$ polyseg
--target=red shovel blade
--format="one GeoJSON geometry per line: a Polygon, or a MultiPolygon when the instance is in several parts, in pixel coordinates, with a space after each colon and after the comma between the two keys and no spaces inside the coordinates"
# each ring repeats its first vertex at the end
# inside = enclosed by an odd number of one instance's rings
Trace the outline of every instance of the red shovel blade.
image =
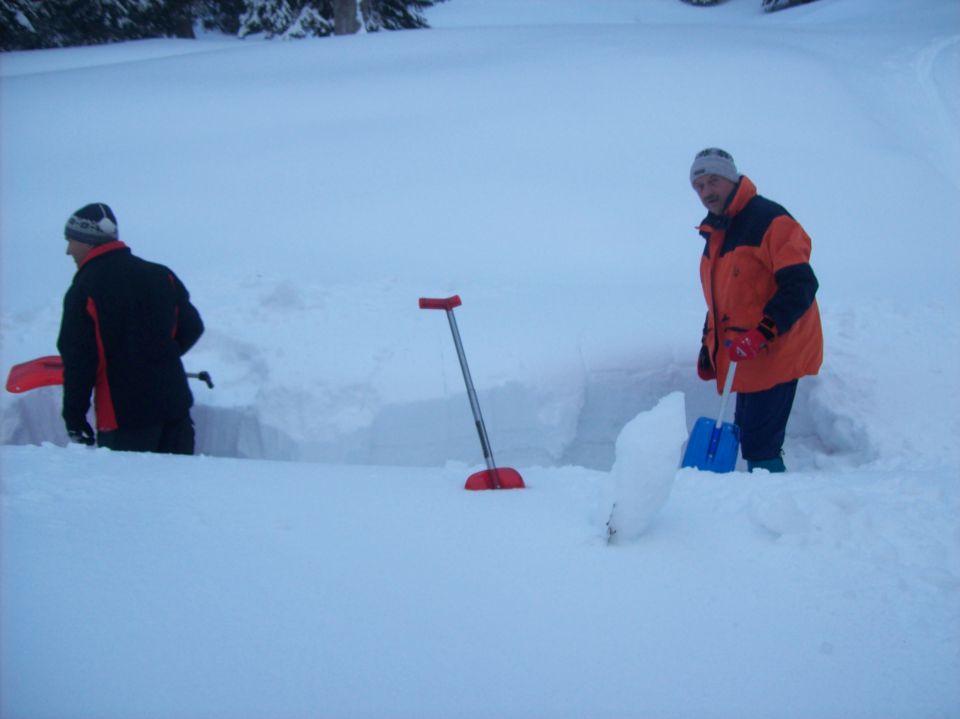
{"type": "Polygon", "coordinates": [[[525,484],[520,474],[514,469],[507,467],[479,471],[469,476],[466,482],[465,490],[513,489],[525,488],[525,484]]]}
{"type": "Polygon", "coordinates": [[[45,386],[63,384],[63,365],[60,356],[46,356],[13,366],[10,370],[6,384],[7,391],[14,393],[19,393],[45,386]]]}

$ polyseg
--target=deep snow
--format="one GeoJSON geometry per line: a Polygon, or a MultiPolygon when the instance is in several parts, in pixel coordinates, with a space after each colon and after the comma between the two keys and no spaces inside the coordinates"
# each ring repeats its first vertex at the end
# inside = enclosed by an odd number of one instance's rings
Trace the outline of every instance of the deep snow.
{"type": "Polygon", "coordinates": [[[956,208],[960,177],[960,6],[952,0],[826,0],[765,16],[755,0],[697,9],[673,0],[451,0],[428,11],[432,30],[286,43],[209,38],[0,55],[0,357],[3,367],[54,351],[60,300],[74,269],[61,244],[65,217],[88,201],[107,201],[118,213],[121,236],[143,257],[169,263],[187,284],[209,328],[186,364],[212,372],[217,388],[194,388],[201,458],[120,455],[65,445],[56,388],[1,397],[0,714],[6,716],[367,716],[960,717],[960,437],[958,357],[956,208]],[[686,180],[692,154],[708,144],[726,147],[764,194],[785,204],[811,234],[827,343],[822,374],[803,380],[786,447],[788,476],[673,472],[681,450],[669,416],[683,392],[686,424],[717,409],[717,396],[693,371],[704,307],[696,277],[701,209],[686,180]],[[529,488],[513,493],[465,493],[462,481],[483,464],[448,327],[440,314],[417,310],[418,296],[462,295],[457,316],[498,461],[521,470],[529,488]],[[613,500],[638,502],[613,547],[604,540],[613,500]]]}

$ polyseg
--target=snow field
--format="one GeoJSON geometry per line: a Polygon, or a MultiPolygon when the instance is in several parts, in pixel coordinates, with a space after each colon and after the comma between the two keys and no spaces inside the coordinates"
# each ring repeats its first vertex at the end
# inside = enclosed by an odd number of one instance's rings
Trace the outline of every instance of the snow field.
{"type": "Polygon", "coordinates": [[[54,351],[62,294],[74,270],[61,245],[65,217],[88,201],[110,202],[134,252],[172,266],[188,286],[209,328],[185,364],[211,372],[217,387],[194,386],[200,458],[122,455],[65,445],[56,388],[0,398],[0,715],[14,717],[586,716],[899,718],[960,716],[960,443],[956,269],[960,265],[953,214],[960,182],[957,4],[951,0],[825,0],[767,16],[750,0],[697,9],[675,1],[451,0],[431,10],[433,30],[298,42],[162,41],[0,56],[0,360],[3,367],[54,351]],[[726,146],[764,194],[784,204],[811,233],[827,347],[822,373],[802,381],[786,442],[787,476],[677,472],[685,424],[718,411],[718,395],[693,372],[704,308],[697,281],[699,205],[686,180],[692,154],[708,144],[726,146]],[[522,491],[472,493],[461,488],[482,460],[449,330],[442,314],[418,311],[417,297],[456,294],[465,301],[456,313],[498,463],[518,468],[529,486],[522,491]],[[617,542],[607,545],[606,526],[615,499],[622,512],[617,542]]]}

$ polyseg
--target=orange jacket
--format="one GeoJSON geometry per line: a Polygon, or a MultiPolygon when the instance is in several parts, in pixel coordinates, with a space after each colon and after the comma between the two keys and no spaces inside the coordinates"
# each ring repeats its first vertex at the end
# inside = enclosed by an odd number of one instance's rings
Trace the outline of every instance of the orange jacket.
{"type": "Polygon", "coordinates": [[[810,266],[811,240],[801,226],[779,205],[758,195],[755,185],[743,175],[722,216],[709,214],[699,228],[706,243],[700,266],[700,276],[708,310],[702,338],[717,374],[718,392],[722,388],[730,362],[726,345],[763,323],[773,329],[774,338],[758,357],[740,363],[732,389],[737,392],[758,392],[802,376],[817,374],[822,363],[823,343],[819,311],[815,298],[818,282],[810,266]]]}

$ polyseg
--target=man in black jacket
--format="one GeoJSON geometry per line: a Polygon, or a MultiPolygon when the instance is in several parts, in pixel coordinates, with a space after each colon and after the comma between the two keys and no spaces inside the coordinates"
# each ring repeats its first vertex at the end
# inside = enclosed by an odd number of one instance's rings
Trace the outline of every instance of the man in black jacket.
{"type": "Polygon", "coordinates": [[[121,450],[193,454],[195,433],[189,411],[193,401],[180,357],[194,345],[203,332],[203,323],[183,284],[169,268],[137,258],[119,238],[116,218],[107,204],[95,203],[82,208],[69,218],[65,230],[67,252],[79,267],[65,296],[58,346],[64,365],[63,417],[71,440],[121,450]],[[86,418],[93,392],[97,428],[96,437],[86,418]]]}

